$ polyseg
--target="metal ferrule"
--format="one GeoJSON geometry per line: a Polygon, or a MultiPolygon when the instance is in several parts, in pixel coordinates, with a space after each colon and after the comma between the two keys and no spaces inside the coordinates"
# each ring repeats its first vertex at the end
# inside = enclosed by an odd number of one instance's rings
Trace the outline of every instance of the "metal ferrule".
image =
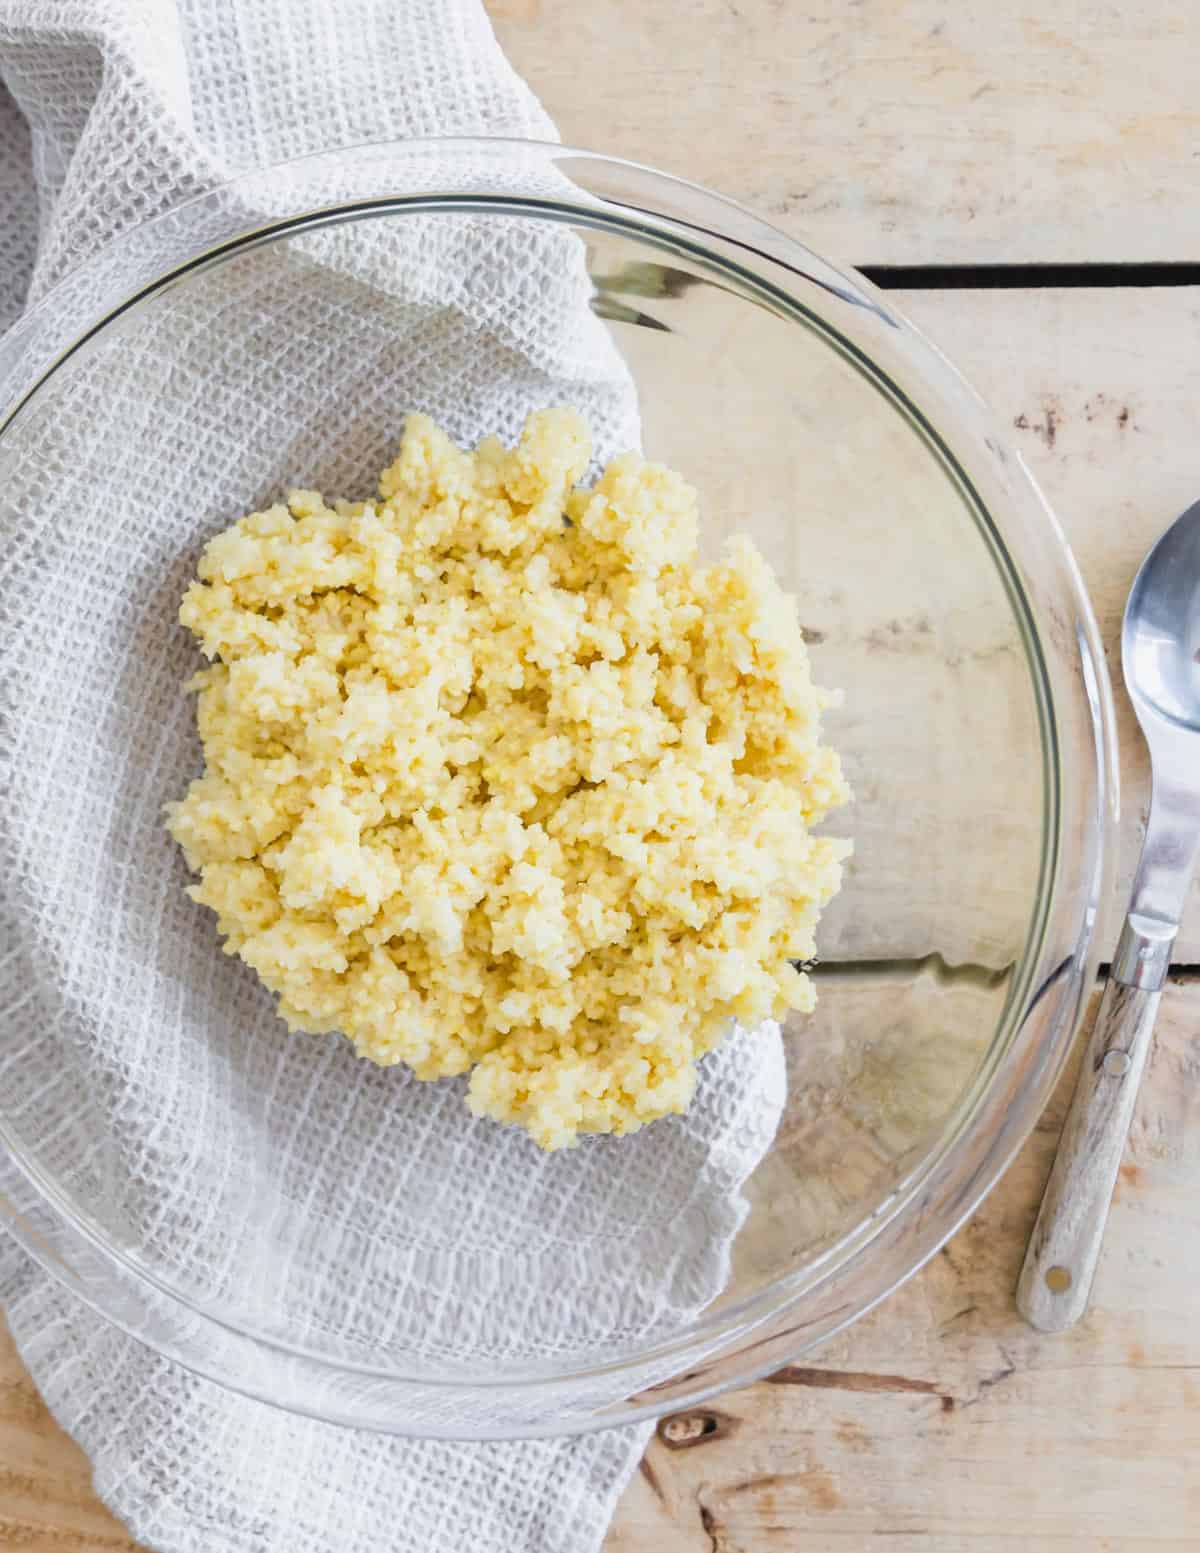
{"type": "Polygon", "coordinates": [[[1151,991],[1159,990],[1165,983],[1170,963],[1171,953],[1178,930],[1178,924],[1160,920],[1132,911],[1125,921],[1112,963],[1112,976],[1119,984],[1151,991]]]}

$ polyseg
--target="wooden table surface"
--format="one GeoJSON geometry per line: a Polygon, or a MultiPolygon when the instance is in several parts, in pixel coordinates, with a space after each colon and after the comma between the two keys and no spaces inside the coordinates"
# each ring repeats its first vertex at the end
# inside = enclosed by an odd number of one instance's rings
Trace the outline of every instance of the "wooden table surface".
{"type": "MultiPolygon", "coordinates": [[[[864,266],[900,266],[922,285],[896,300],[979,388],[1023,451],[1067,528],[1099,614],[1114,671],[1120,607],[1141,553],[1166,522],[1200,493],[1193,421],[1200,388],[1200,233],[1200,9],[1184,0],[804,0],[490,0],[501,42],[570,140],[646,160],[734,194],[819,249],[864,266]],[[972,284],[964,266],[1010,266],[1002,290],[972,284]],[[1093,286],[1072,266],[1101,264],[1093,286]]],[[[1069,1092],[1070,1073],[1023,1153],[972,1223],[895,1297],[807,1362],[689,1415],[663,1421],[618,1510],[604,1553],[835,1553],[881,1545],[908,1553],[1162,1553],[1200,1549],[1200,1042],[1200,894],[1194,894],[1120,1183],[1090,1317],[1070,1335],[1040,1338],[1016,1317],[1011,1293],[1069,1092]]],[[[52,1424],[0,1325],[0,1549],[31,1553],[133,1553],[134,1545],[92,1496],[86,1459],[52,1424]]],[[[1131,718],[1122,707],[1123,887],[1134,863],[1148,793],[1146,761],[1131,718]]]]}

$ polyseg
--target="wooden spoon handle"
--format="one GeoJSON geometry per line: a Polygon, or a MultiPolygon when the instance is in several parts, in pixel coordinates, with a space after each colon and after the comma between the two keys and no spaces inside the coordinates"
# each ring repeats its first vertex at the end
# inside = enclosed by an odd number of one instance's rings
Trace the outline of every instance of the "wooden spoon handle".
{"type": "Polygon", "coordinates": [[[1087,1308],[1112,1196],[1150,1044],[1161,991],[1124,986],[1109,977],[1017,1287],[1017,1308],[1031,1325],[1044,1332],[1061,1332],[1079,1320],[1087,1308]]]}

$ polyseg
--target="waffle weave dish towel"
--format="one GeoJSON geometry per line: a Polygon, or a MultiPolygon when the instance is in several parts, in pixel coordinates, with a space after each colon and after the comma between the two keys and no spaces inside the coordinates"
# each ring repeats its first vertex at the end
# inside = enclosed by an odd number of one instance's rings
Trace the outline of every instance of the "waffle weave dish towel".
{"type": "MultiPolygon", "coordinates": [[[[192,704],[181,692],[192,649],[170,618],[203,535],[120,474],[122,400],[118,351],[112,398],[86,403],[45,429],[63,512],[87,511],[86,531],[23,530],[21,491],[6,490],[0,530],[0,950],[0,1105],[13,1125],[57,1138],[66,1174],[105,1150],[121,1203],[170,1271],[219,1288],[233,1285],[254,1250],[213,1217],[214,1183],[190,1162],[224,1158],[228,1172],[267,1170],[281,1192],[319,1207],[334,1250],[377,1225],[370,1258],[332,1255],[326,1279],[278,1280],[293,1301],[297,1341],[313,1337],[346,1300],[393,1290],[392,1351],[429,1350],[459,1334],[472,1355],[502,1354],[522,1327],[519,1307],[496,1333],[454,1282],[413,1290],[412,1238],[404,1207],[430,1190],[478,1262],[502,1265],[535,1224],[547,1276],[522,1293],[559,1352],[585,1352],[605,1329],[636,1339],[685,1321],[722,1290],[745,1205],[739,1189],[772,1141],[784,1090],[778,1032],[732,1040],[706,1061],[694,1109],[627,1140],[593,1140],[551,1167],[524,1138],[470,1117],[453,1085],[426,1086],[356,1061],[344,1041],[289,1038],[254,979],[221,955],[211,916],[186,901],[181,861],[161,828],[161,807],[190,777],[192,704]],[[397,1160],[417,1130],[423,1176],[364,1171],[363,1158],[397,1160]],[[256,1126],[263,1146],[247,1160],[238,1130],[256,1126]],[[248,1100],[234,1127],[229,1088],[248,1100]],[[111,836],[127,838],[115,872],[111,836]],[[106,548],[110,531],[139,542],[106,548]]],[[[411,137],[493,134],[552,140],[555,128],[501,54],[479,0],[5,0],[0,6],[0,324],[4,328],[119,234],[240,172],[330,147],[411,137]]],[[[91,1457],[98,1494],[148,1548],[178,1553],[594,1553],[650,1432],[646,1425],[573,1438],[467,1445],[360,1433],[279,1411],[186,1371],[105,1324],[0,1234],[0,1301],[20,1351],[55,1416],[91,1457]]],[[[488,250],[451,301],[404,295],[414,270],[399,267],[392,296],[426,345],[419,382],[406,383],[403,351],[378,406],[389,438],[407,408],[434,410],[460,439],[514,431],[538,403],[573,401],[590,414],[603,457],[638,439],[637,402],[616,350],[588,308],[583,276],[537,268],[507,248],[514,295],[487,287],[488,250]],[[550,299],[524,330],[509,304],[534,285],[550,299]],[[493,392],[498,357],[506,361],[506,398],[493,392]]],[[[211,533],[257,499],[256,481],[307,484],[335,453],[239,431],[241,464],[181,444],[174,475],[185,482],[227,470],[201,518],[211,533]]],[[[182,311],[178,326],[211,384],[224,367],[246,379],[247,351],[223,363],[224,337],[182,311]]],[[[313,309],[332,306],[360,279],[314,251],[313,309]]],[[[170,330],[137,362],[140,386],[178,365],[170,330]]],[[[349,349],[342,331],[325,329],[322,349],[349,349]]],[[[352,343],[387,360],[388,338],[352,343]]],[[[365,425],[377,407],[353,400],[365,425]]]]}

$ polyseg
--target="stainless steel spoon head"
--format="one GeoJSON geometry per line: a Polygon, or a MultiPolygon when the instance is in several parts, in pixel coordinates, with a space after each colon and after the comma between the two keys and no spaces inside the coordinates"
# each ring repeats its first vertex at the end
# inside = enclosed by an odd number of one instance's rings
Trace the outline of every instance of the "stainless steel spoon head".
{"type": "Polygon", "coordinates": [[[1200,733],[1200,505],[1199,501],[1187,509],[1158,540],[1137,573],[1125,609],[1122,637],[1122,665],[1126,685],[1149,740],[1151,725],[1161,722],[1187,733],[1200,733]]]}
{"type": "Polygon", "coordinates": [[[1138,571],[1127,602],[1122,633],[1122,663],[1125,682],[1149,748],[1153,777],[1152,801],[1142,853],[1134,882],[1129,913],[1112,965],[1115,980],[1132,987],[1156,988],[1162,986],[1200,844],[1200,501],[1188,508],[1159,539],[1138,571]]]}

